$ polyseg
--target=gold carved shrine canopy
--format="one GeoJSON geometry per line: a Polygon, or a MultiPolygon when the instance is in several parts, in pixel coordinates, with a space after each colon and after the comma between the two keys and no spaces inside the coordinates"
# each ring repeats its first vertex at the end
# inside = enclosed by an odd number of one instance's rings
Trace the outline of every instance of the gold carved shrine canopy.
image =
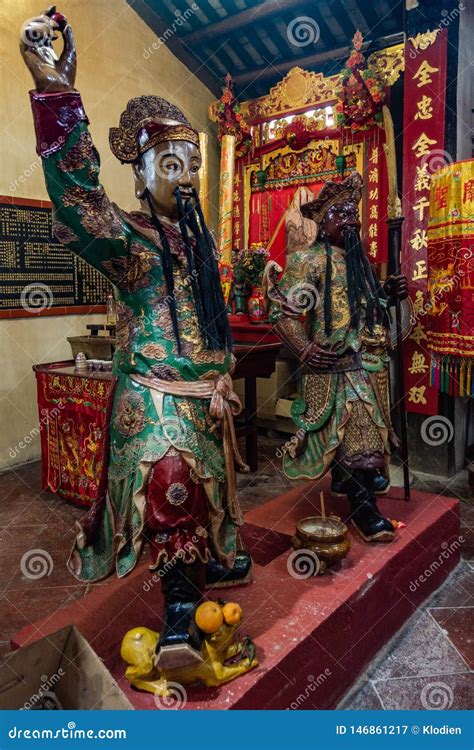
{"type": "MultiPolygon", "coordinates": [[[[298,189],[304,186],[316,195],[326,180],[336,177],[340,168],[337,157],[345,155],[344,166],[347,172],[356,170],[364,175],[365,192],[361,207],[364,239],[372,262],[381,263],[387,260],[387,231],[386,224],[388,191],[383,129],[375,126],[369,130],[355,134],[348,129],[341,130],[334,125],[333,106],[337,101],[337,92],[341,78],[340,73],[329,76],[295,67],[264,96],[240,104],[239,112],[251,129],[252,145],[248,153],[242,156],[233,151],[232,137],[224,137],[222,144],[222,158],[220,204],[219,248],[223,259],[229,263],[231,249],[245,247],[255,243],[266,245],[274,259],[284,261],[285,244],[283,218],[298,189]],[[284,126],[297,118],[311,134],[311,139],[299,148],[281,138],[284,126]]],[[[367,60],[387,87],[397,80],[404,66],[403,44],[372,53],[367,60]]],[[[219,121],[219,101],[209,107],[210,120],[219,121]]]]}

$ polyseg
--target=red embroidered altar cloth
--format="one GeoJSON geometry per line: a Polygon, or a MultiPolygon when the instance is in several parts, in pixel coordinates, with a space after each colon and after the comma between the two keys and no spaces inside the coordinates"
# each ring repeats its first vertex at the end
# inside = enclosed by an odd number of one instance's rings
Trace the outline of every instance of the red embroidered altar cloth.
{"type": "Polygon", "coordinates": [[[110,372],[93,372],[78,374],[72,361],[67,361],[34,366],[36,374],[42,458],[42,485],[44,489],[78,505],[89,506],[104,493],[106,488],[109,444],[109,423],[115,385],[115,379],[110,372]]]}

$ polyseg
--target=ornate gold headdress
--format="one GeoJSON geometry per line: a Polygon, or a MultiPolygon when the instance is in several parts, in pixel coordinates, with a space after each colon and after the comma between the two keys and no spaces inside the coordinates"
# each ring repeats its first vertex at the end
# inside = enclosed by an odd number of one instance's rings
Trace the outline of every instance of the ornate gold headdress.
{"type": "Polygon", "coordinates": [[[305,217],[313,220],[319,225],[327,212],[331,207],[340,204],[349,200],[359,203],[362,196],[362,187],[363,183],[362,178],[358,173],[354,172],[347,177],[343,182],[337,182],[329,181],[324,185],[316,199],[302,205],[300,210],[305,217]]]}
{"type": "Polygon", "coordinates": [[[159,96],[145,95],[130,100],[120,118],[119,127],[109,128],[109,141],[112,152],[121,162],[131,163],[135,161],[146,151],[161,142],[173,140],[182,140],[190,142],[199,147],[199,136],[179,108],[159,96]]]}

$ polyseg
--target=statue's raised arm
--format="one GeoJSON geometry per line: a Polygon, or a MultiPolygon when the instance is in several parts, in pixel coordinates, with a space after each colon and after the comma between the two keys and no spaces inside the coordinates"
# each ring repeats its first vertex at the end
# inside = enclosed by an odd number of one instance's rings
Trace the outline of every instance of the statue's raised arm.
{"type": "Polygon", "coordinates": [[[47,191],[53,204],[53,231],[59,241],[110,279],[110,263],[127,255],[127,229],[117,208],[108,198],[99,180],[99,156],[88,131],[88,120],[80,94],[74,87],[76,74],[76,51],[72,30],[66,18],[52,6],[43,13],[25,21],[21,29],[20,52],[33,78],[35,88],[29,92],[36,134],[37,153],[42,157],[47,191]],[[59,34],[63,36],[63,49],[59,57],[52,46],[59,34]]]}
{"type": "Polygon", "coordinates": [[[28,19],[23,25],[21,30],[20,47],[21,54],[33,78],[34,84],[37,91],[50,93],[74,90],[77,57],[73,35],[71,27],[63,15],[57,12],[55,6],[51,6],[39,16],[28,19]],[[62,53],[58,58],[51,43],[58,38],[58,30],[62,35],[64,44],[62,53]]]}

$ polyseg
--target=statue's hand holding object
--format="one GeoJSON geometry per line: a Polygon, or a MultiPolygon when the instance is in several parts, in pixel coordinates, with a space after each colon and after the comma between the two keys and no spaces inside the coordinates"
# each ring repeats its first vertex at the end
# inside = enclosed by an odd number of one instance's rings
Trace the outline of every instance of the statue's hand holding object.
{"type": "Polygon", "coordinates": [[[57,12],[55,6],[51,6],[39,16],[28,19],[22,26],[20,44],[20,52],[32,76],[37,91],[47,93],[55,93],[74,90],[74,86],[76,74],[76,53],[73,35],[71,28],[63,14],[57,12]],[[57,30],[63,35],[64,47],[59,59],[51,43],[58,38],[57,30]]]}

